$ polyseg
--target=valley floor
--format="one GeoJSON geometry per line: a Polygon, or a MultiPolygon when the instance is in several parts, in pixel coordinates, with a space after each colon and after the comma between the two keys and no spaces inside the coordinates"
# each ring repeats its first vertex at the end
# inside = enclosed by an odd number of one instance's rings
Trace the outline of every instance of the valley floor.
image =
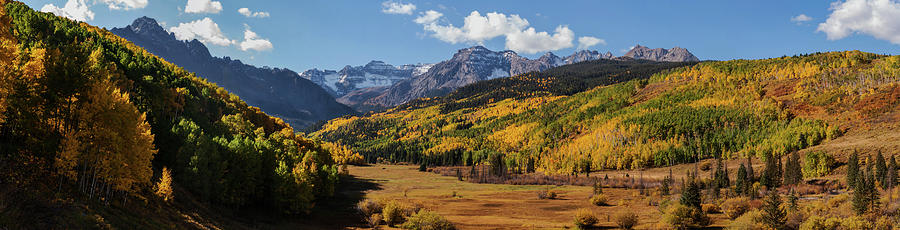
{"type": "MultiPolygon", "coordinates": [[[[458,181],[456,177],[444,176],[428,172],[419,172],[417,166],[399,165],[374,165],[370,166],[354,166],[349,168],[351,176],[379,184],[378,189],[365,191],[365,199],[396,199],[421,204],[424,208],[438,212],[456,225],[460,229],[554,229],[573,228],[573,216],[578,208],[587,208],[592,210],[600,220],[599,226],[611,228],[615,227],[614,218],[620,213],[631,211],[638,214],[640,221],[637,229],[653,229],[657,227],[661,216],[657,206],[651,206],[649,202],[660,202],[640,195],[638,190],[606,188],[604,192],[609,198],[611,206],[594,206],[587,201],[592,192],[592,188],[585,186],[512,185],[496,184],[480,184],[458,181]],[[538,198],[537,192],[547,189],[559,193],[558,199],[544,200],[538,198]]],[[[721,214],[713,214],[713,227],[723,227],[727,218],[721,214]]]]}

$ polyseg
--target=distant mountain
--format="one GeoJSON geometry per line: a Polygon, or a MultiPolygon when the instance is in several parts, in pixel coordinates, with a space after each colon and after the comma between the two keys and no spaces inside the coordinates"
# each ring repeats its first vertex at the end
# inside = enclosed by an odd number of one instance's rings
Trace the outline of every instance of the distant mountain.
{"type": "Polygon", "coordinates": [[[396,106],[417,98],[426,97],[442,96],[460,87],[479,81],[512,76],[529,72],[546,70],[554,67],[588,61],[603,59],[627,60],[640,59],[675,62],[699,60],[685,49],[676,47],[670,50],[660,49],[650,50],[642,46],[634,47],[648,50],[631,50],[635,55],[624,57],[616,57],[610,52],[603,53],[584,50],[562,58],[549,52],[534,60],[523,57],[511,50],[494,52],[480,45],[460,50],[449,60],[431,65],[407,65],[395,67],[374,61],[363,67],[346,67],[340,71],[323,71],[314,69],[305,72],[301,75],[335,91],[339,102],[349,105],[361,111],[367,111],[396,106]],[[392,84],[368,84],[368,89],[366,84],[352,84],[353,87],[343,87],[353,81],[347,79],[356,79],[360,82],[375,82],[386,83],[385,79],[398,80],[392,84]],[[370,65],[383,67],[390,70],[393,75],[375,74],[369,69],[370,65]],[[348,68],[365,70],[356,75],[367,77],[354,78],[347,74],[348,68]]]}
{"type": "Polygon", "coordinates": [[[373,60],[364,66],[346,66],[340,71],[312,69],[300,73],[301,77],[308,79],[320,86],[333,95],[338,97],[346,95],[352,91],[367,88],[389,86],[394,84],[399,81],[411,78],[412,76],[422,74],[434,65],[426,64],[405,65],[397,67],[380,61],[373,60]]]}
{"type": "Polygon", "coordinates": [[[125,28],[112,28],[111,32],[132,42],[137,45],[162,58],[219,85],[238,96],[249,104],[260,108],[268,114],[282,118],[296,128],[304,127],[321,120],[325,120],[349,114],[355,114],[354,110],[336,101],[334,97],[321,87],[309,80],[301,77],[295,72],[288,69],[263,67],[259,68],[228,57],[221,58],[211,56],[206,46],[197,40],[187,41],[177,40],[174,35],[168,32],[159,25],[156,20],[146,17],[141,17],[125,28]]]}
{"type": "Polygon", "coordinates": [[[667,62],[695,62],[700,60],[692,54],[686,49],[677,46],[671,49],[665,49],[661,48],[651,49],[647,47],[639,45],[637,45],[626,53],[623,57],[628,57],[636,59],[640,59],[656,61],[667,62]]]}

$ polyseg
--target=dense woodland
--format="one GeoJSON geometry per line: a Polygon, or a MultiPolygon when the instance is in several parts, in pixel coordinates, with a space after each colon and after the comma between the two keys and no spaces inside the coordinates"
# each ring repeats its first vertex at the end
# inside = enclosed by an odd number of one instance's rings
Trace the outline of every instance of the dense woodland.
{"type": "Polygon", "coordinates": [[[235,210],[250,206],[267,207],[275,214],[301,214],[309,211],[319,198],[331,196],[338,179],[339,165],[355,159],[344,147],[312,140],[298,134],[280,119],[269,116],[225,90],[157,57],[102,29],[49,14],[37,12],[22,3],[0,0],[0,137],[0,184],[5,194],[0,206],[13,207],[0,213],[0,223],[39,223],[46,220],[21,221],[31,213],[39,212],[34,205],[46,202],[87,201],[95,200],[110,205],[144,202],[158,194],[166,200],[172,197],[172,188],[181,188],[202,202],[235,210]]]}
{"type": "Polygon", "coordinates": [[[342,143],[363,154],[368,161],[411,162],[433,165],[462,165],[487,164],[491,155],[500,155],[508,169],[515,172],[534,171],[567,174],[594,169],[636,169],[688,163],[708,158],[731,159],[752,156],[766,159],[766,153],[779,157],[839,136],[848,127],[840,127],[827,117],[839,113],[850,112],[862,117],[893,111],[897,106],[897,100],[875,100],[890,96],[900,80],[900,57],[850,51],[813,54],[760,60],[741,60],[701,63],[670,69],[673,64],[635,64],[622,66],[625,73],[641,73],[616,80],[622,70],[609,72],[591,65],[609,65],[605,62],[586,62],[576,71],[565,68],[540,74],[526,74],[474,85],[442,98],[428,98],[384,112],[362,117],[351,117],[332,120],[312,135],[326,140],[342,143]],[[519,84],[530,79],[546,91],[524,89],[514,96],[506,96],[520,88],[519,84]],[[544,77],[555,73],[604,80],[589,84],[589,80],[573,82],[567,77],[544,77]],[[869,100],[863,108],[854,102],[869,100]],[[825,111],[817,114],[808,110],[825,111]],[[584,88],[595,84],[601,86],[584,88]]]}

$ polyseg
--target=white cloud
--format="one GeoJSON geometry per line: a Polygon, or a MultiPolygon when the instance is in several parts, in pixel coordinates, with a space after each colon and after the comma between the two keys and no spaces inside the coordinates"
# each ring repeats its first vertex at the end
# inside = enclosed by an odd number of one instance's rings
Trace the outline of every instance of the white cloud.
{"type": "Polygon", "coordinates": [[[418,24],[428,24],[436,22],[437,20],[443,16],[443,14],[439,12],[432,10],[428,10],[420,16],[415,19],[414,22],[418,24]]]}
{"type": "Polygon", "coordinates": [[[254,17],[259,18],[266,18],[270,16],[271,15],[267,12],[253,12],[247,8],[241,8],[237,10],[239,11],[238,12],[246,17],[250,18],[254,17]]]}
{"type": "Polygon", "coordinates": [[[506,48],[518,52],[530,54],[547,51],[556,50],[573,47],[574,32],[566,26],[558,26],[552,35],[546,32],[535,32],[535,28],[529,28],[523,31],[511,33],[506,36],[506,48]]]}
{"type": "Polygon", "coordinates": [[[202,0],[188,0],[184,10],[187,13],[210,13],[215,14],[219,13],[222,9],[222,5],[220,1],[202,0]]]}
{"type": "Polygon", "coordinates": [[[804,24],[802,23],[810,21],[814,18],[808,16],[804,14],[801,14],[794,17],[791,17],[790,21],[793,22],[797,23],[798,25],[800,24],[804,24]]]}
{"type": "Polygon", "coordinates": [[[824,23],[819,24],[817,31],[825,32],[829,40],[836,40],[845,38],[855,32],[870,35],[878,39],[890,41],[891,43],[900,45],[900,3],[893,0],[849,0],[842,2],[833,2],[831,8],[832,12],[824,23]]]}
{"type": "Polygon", "coordinates": [[[260,38],[255,32],[251,31],[249,26],[245,24],[244,41],[239,44],[241,50],[244,51],[253,50],[260,51],[264,51],[273,49],[272,43],[267,39],[260,38]]]}
{"type": "MultiPolygon", "coordinates": [[[[442,14],[431,9],[417,17],[414,22],[423,25],[424,30],[439,40],[453,44],[460,43],[476,43],[481,44],[485,41],[502,36],[506,38],[506,49],[529,54],[540,52],[556,50],[573,47],[573,42],[575,38],[574,32],[566,26],[558,26],[553,34],[546,32],[538,32],[532,27],[528,27],[530,22],[516,14],[508,16],[502,13],[493,12],[482,15],[478,11],[474,11],[464,18],[464,23],[462,27],[457,27],[451,24],[443,25],[439,23],[442,14]]],[[[601,39],[590,37],[583,37],[578,41],[587,47],[606,42],[601,39]]]]}
{"type": "Polygon", "coordinates": [[[528,26],[528,21],[516,15],[507,16],[501,13],[492,12],[482,16],[478,11],[474,11],[464,18],[464,25],[458,28],[451,24],[447,25],[441,25],[437,24],[437,19],[441,16],[438,12],[431,13],[431,16],[439,16],[436,18],[430,18],[428,11],[423,17],[416,18],[415,23],[423,24],[426,31],[432,32],[434,37],[440,40],[454,44],[464,42],[474,42],[479,43],[496,37],[513,33],[520,32],[528,26]]]}
{"type": "Polygon", "coordinates": [[[61,8],[56,6],[52,4],[47,4],[42,7],[40,11],[51,13],[55,15],[64,17],[79,21],[88,21],[93,20],[95,14],[88,7],[85,0],[68,0],[65,5],[61,8]]]}
{"type": "Polygon", "coordinates": [[[405,4],[399,2],[387,1],[386,1],[382,3],[383,8],[382,9],[383,14],[384,13],[391,14],[402,14],[411,15],[415,11],[416,7],[415,5],[411,3],[405,4]]]}
{"type": "Polygon", "coordinates": [[[594,37],[587,36],[583,36],[578,39],[579,44],[577,49],[580,50],[585,50],[589,48],[598,44],[606,45],[606,41],[605,40],[594,37]]]}
{"type": "Polygon", "coordinates": [[[98,0],[108,5],[109,9],[118,10],[127,10],[140,9],[146,7],[148,4],[148,0],[98,0]]]}
{"type": "Polygon", "coordinates": [[[188,40],[197,39],[202,42],[222,46],[227,46],[235,43],[235,41],[228,39],[221,31],[218,25],[208,17],[187,23],[180,23],[177,27],[172,27],[168,30],[175,34],[176,38],[180,40],[188,40]]]}

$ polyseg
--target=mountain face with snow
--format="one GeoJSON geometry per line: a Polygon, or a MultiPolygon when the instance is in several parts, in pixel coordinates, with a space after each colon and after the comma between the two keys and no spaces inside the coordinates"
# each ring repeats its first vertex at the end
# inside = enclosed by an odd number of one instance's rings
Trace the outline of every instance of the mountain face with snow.
{"type": "Polygon", "coordinates": [[[216,84],[235,94],[252,106],[256,106],[268,114],[282,118],[296,128],[301,128],[322,120],[330,119],[349,114],[357,114],[354,110],[340,103],[325,90],[309,80],[301,77],[295,72],[288,69],[263,67],[261,68],[245,64],[238,60],[233,60],[228,57],[221,58],[211,56],[206,46],[197,40],[187,41],[177,40],[173,34],[166,31],[152,18],[142,17],[135,20],[132,24],[122,28],[112,28],[111,32],[160,57],[216,84]]]}
{"type": "Polygon", "coordinates": [[[664,62],[695,62],[700,60],[692,54],[686,49],[677,46],[671,49],[665,49],[661,48],[651,49],[647,47],[639,45],[637,45],[626,53],[623,57],[628,57],[636,59],[640,59],[664,62]]]}
{"type": "Polygon", "coordinates": [[[333,95],[337,97],[343,96],[355,90],[378,87],[390,86],[402,80],[408,79],[416,75],[420,75],[426,72],[433,65],[427,64],[403,65],[398,67],[379,61],[372,61],[363,66],[346,66],[342,69],[338,71],[313,69],[302,72],[300,76],[310,80],[320,86],[333,95]]]}
{"type": "Polygon", "coordinates": [[[677,47],[669,50],[648,48],[637,45],[630,53],[641,54],[621,57],[615,57],[611,52],[601,53],[597,51],[579,51],[569,56],[561,57],[549,52],[534,60],[519,55],[512,51],[493,51],[481,46],[477,46],[459,50],[450,60],[430,65],[406,65],[395,68],[382,62],[373,61],[365,66],[357,67],[345,67],[342,71],[310,70],[301,75],[334,92],[339,97],[338,101],[362,111],[369,111],[392,107],[420,97],[442,96],[460,87],[479,81],[512,76],[529,72],[544,70],[559,66],[581,62],[602,59],[616,59],[620,60],[641,59],[656,61],[698,61],[698,59],[685,49],[677,47]],[[378,84],[374,82],[388,83],[382,79],[397,80],[390,84],[378,84]],[[375,74],[371,69],[381,69],[390,70],[375,74]],[[416,69],[410,75],[401,70],[416,69]],[[364,75],[359,73],[371,74],[364,77],[350,77],[364,75]],[[361,84],[353,82],[371,82],[361,84]],[[345,73],[358,73],[354,75],[345,73]],[[385,76],[396,76],[391,78],[385,76]]]}

